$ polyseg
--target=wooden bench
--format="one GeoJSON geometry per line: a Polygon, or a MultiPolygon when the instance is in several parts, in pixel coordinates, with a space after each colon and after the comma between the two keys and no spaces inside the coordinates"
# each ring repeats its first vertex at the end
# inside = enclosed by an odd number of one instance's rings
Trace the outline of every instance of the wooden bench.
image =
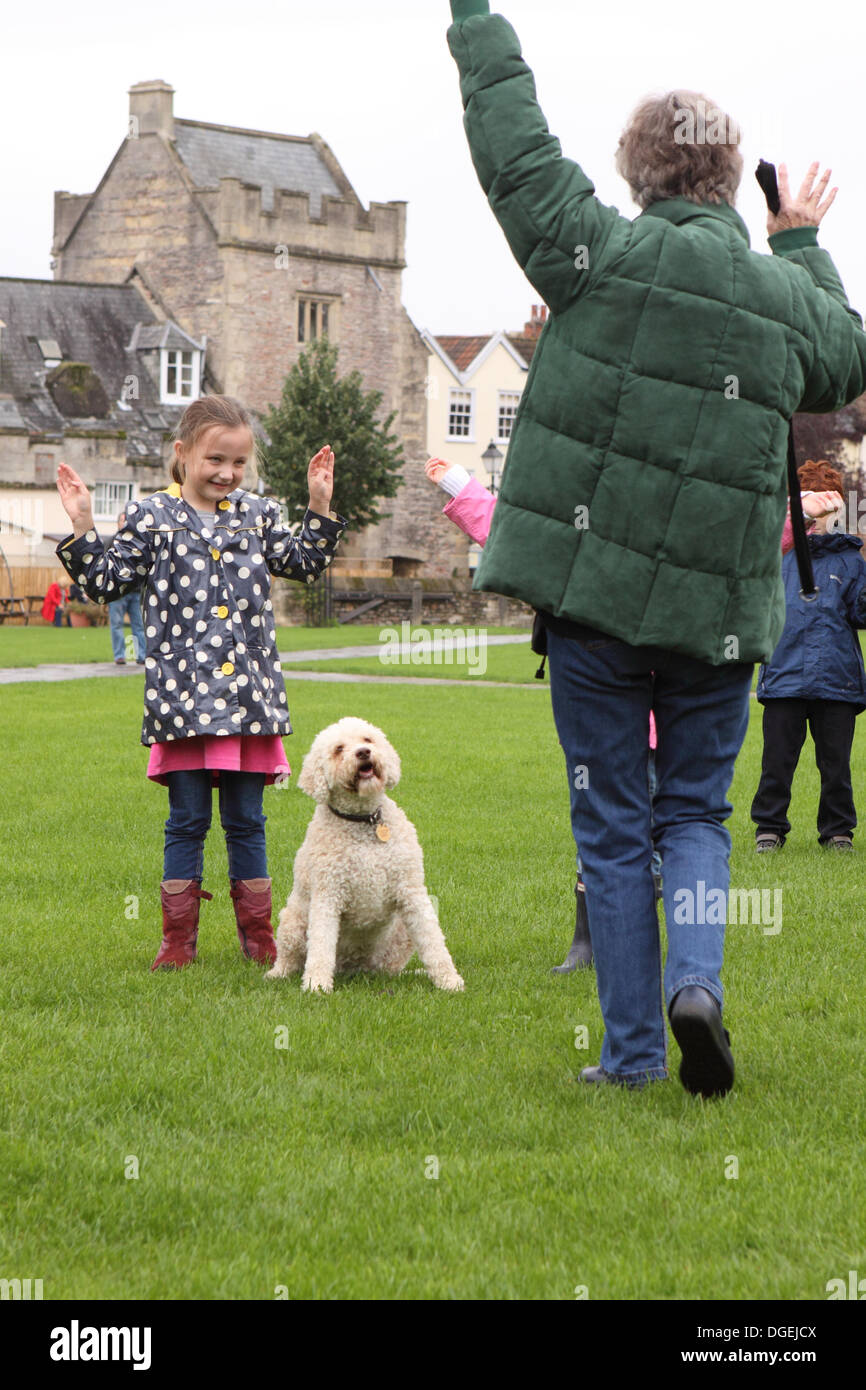
{"type": "Polygon", "coordinates": [[[35,609],[38,614],[44,600],[44,596],[27,595],[18,597],[0,597],[0,624],[9,619],[16,619],[23,618],[25,627],[28,623],[35,609]]]}

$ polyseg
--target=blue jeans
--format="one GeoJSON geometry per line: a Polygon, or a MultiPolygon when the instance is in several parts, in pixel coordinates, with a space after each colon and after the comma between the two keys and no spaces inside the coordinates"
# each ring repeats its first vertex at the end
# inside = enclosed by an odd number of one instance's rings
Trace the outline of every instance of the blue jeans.
{"type": "MultiPolygon", "coordinates": [[[[165,824],[164,879],[202,880],[204,844],[212,819],[212,772],[206,769],[168,773],[170,814],[165,824]]],[[[227,847],[230,879],[247,879],[268,877],[264,829],[266,820],[261,807],[266,774],[225,771],[219,773],[219,810],[227,847]]]]}
{"type": "MultiPolygon", "coordinates": [[[[657,779],[655,763],[655,749],[648,747],[648,788],[651,804],[656,793],[657,787],[657,779]]],[[[662,871],[662,862],[660,853],[654,847],[652,857],[652,873],[660,879],[662,871]]],[[[577,858],[577,874],[582,878],[580,855],[578,851],[577,858]]]]}
{"type": "Polygon", "coordinates": [[[124,620],[125,613],[129,613],[132,636],[134,641],[136,661],[145,661],[146,644],[140,609],[140,591],[133,591],[108,604],[110,630],[114,661],[125,657],[124,620]]]}
{"type": "Polygon", "coordinates": [[[668,949],[664,973],[664,998],[667,1006],[683,986],[697,983],[710,991],[721,1005],[724,925],[707,906],[718,889],[728,901],[730,837],[723,824],[733,809],[725,798],[748,723],[752,663],[712,665],[657,647],[635,647],[599,631],[584,627],[580,638],[563,638],[548,629],[548,654],[554,719],[568,768],[573,832],[580,851],[600,1003],[606,1029],[600,1058],[603,1069],[620,1076],[666,1076],[666,1031],[661,990],[661,952],[651,867],[654,848],[661,854],[668,949]],[[655,712],[658,740],[655,758],[657,789],[652,804],[648,785],[647,732],[650,708],[655,712]]]}

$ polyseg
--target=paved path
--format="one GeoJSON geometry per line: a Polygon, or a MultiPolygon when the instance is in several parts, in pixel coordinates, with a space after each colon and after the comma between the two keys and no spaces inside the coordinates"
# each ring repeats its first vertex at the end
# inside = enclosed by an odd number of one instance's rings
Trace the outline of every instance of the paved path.
{"type": "MultiPolygon", "coordinates": [[[[493,685],[511,688],[526,688],[519,683],[486,681],[484,677],[451,679],[438,677],[356,675],[333,672],[286,671],[286,667],[294,663],[364,657],[375,657],[378,649],[375,643],[364,646],[319,649],[279,653],[284,675],[290,680],[431,684],[438,685],[493,685]]],[[[113,661],[83,663],[51,663],[38,666],[0,669],[0,684],[20,683],[38,681],[60,681],[98,677],[122,677],[144,673],[144,668],[135,664],[115,665],[113,661]]],[[[438,638],[424,645],[432,653],[444,651],[453,646],[454,654],[466,648],[466,642],[445,642],[438,638]]],[[[488,646],[520,643],[529,644],[530,634],[513,636],[492,636],[485,638],[488,646]]],[[[400,645],[400,652],[408,654],[418,650],[419,643],[400,645]]],[[[543,688],[545,682],[532,682],[531,688],[543,688]]]]}

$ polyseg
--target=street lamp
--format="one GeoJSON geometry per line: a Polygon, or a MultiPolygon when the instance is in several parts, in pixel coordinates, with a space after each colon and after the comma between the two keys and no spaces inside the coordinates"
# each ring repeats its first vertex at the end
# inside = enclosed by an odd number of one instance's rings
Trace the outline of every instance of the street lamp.
{"type": "Polygon", "coordinates": [[[491,438],[490,444],[481,457],[487,471],[491,476],[491,486],[494,497],[498,495],[499,481],[499,466],[504,456],[491,438]]]}

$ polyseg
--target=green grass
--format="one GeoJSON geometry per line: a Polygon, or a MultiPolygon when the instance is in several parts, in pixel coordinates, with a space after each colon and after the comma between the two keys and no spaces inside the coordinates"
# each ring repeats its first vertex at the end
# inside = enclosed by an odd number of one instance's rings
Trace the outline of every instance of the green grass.
{"type": "MultiPolygon", "coordinates": [[[[41,664],[110,661],[113,657],[109,628],[57,629],[51,626],[11,627],[4,624],[0,626],[0,669],[41,664]]],[[[284,651],[308,650],[379,644],[383,624],[359,626],[350,624],[336,627],[314,628],[281,626],[277,628],[278,648],[284,651]]],[[[483,629],[491,635],[527,633],[528,629],[489,626],[483,629]]],[[[125,635],[131,638],[131,628],[126,624],[125,635]]]]}
{"type": "MultiPolygon", "coordinates": [[[[314,734],[334,717],[355,712],[385,728],[403,758],[403,781],[394,794],[418,827],[428,878],[466,993],[447,996],[416,975],[345,979],[330,998],[301,995],[298,981],[269,982],[237,950],[219,820],[208,841],[199,964],[177,975],[148,972],[159,941],[158,895],[166,790],[146,781],[138,683],[106,679],[5,688],[2,694],[4,886],[0,940],[0,1274],[44,1279],[45,1298],[269,1299],[284,1284],[292,1298],[572,1298],[578,1284],[594,1299],[824,1299],[827,1280],[866,1267],[866,1214],[861,1194],[866,1082],[862,854],[829,856],[816,847],[817,776],[806,751],[795,786],[792,836],[780,855],[755,857],[748,809],[760,765],[760,722],[756,706],[732,790],[732,886],[784,888],[783,929],[772,937],[756,926],[730,927],[724,976],[738,1075],[734,1093],[714,1104],[687,1097],[676,1080],[633,1094],[580,1087],[577,1072],[598,1057],[602,1030],[593,973],[551,977],[572,936],[574,859],[564,766],[546,697],[489,688],[482,703],[467,688],[290,686],[294,774],[314,734]],[[576,1026],[589,1027],[589,1050],[574,1048],[576,1026]],[[729,1155],[739,1159],[739,1178],[724,1178],[729,1155]],[[138,1179],[123,1176],[130,1155],[139,1161],[138,1179]],[[435,1155],[440,1177],[424,1177],[435,1155]],[[289,1047],[273,1045],[285,1026],[289,1047]]],[[[265,793],[275,904],[284,901],[312,805],[294,786],[265,793]]],[[[854,750],[855,787],[862,785],[864,755],[861,735],[854,750]]]]}

